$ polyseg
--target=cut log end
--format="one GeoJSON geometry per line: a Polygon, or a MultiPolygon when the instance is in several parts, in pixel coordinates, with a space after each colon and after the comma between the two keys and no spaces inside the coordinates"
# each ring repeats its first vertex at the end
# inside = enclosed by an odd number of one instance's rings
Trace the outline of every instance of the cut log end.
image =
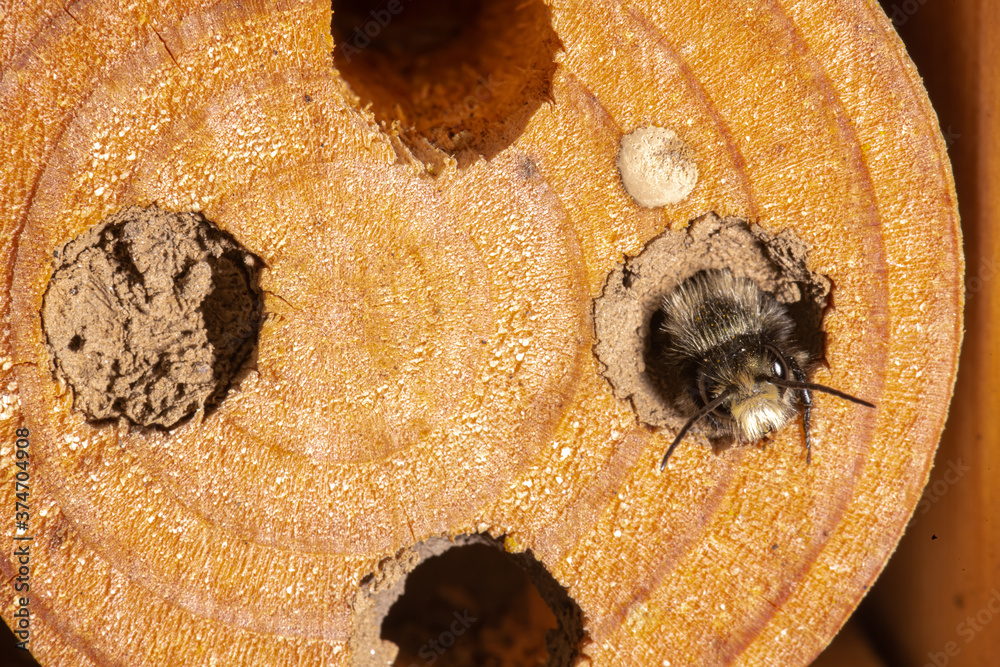
{"type": "MultiPolygon", "coordinates": [[[[0,169],[0,266],[10,289],[0,292],[0,434],[11,455],[0,457],[0,477],[12,487],[30,475],[31,600],[24,604],[9,586],[0,598],[8,622],[27,605],[33,618],[29,646],[46,665],[209,663],[287,665],[453,660],[479,650],[553,664],[808,663],[830,640],[882,568],[920,497],[950,398],[961,334],[962,246],[945,148],[918,78],[884,16],[865,3],[772,3],[757,9],[699,2],[569,5],[520,0],[257,3],[114,4],[100,1],[70,5],[42,2],[16,7],[0,40],[0,108],[9,110],[0,169]],[[89,420],[52,370],[44,314],[54,251],[121,210],[153,205],[175,214],[200,213],[259,260],[263,317],[252,356],[215,409],[149,429],[89,420]],[[659,297],[694,264],[692,247],[705,268],[730,265],[787,304],[818,364],[810,379],[872,400],[876,412],[822,393],[813,399],[811,466],[804,463],[799,429],[783,428],[759,448],[679,448],[662,474],[658,466],[683,420],[658,400],[639,410],[640,391],[619,381],[652,384],[646,344],[659,297]],[[651,281],[635,308],[607,309],[608,285],[629,292],[630,270],[651,281]],[[669,247],[646,268],[648,249],[666,238],[669,247]],[[744,220],[741,237],[718,220],[744,220]],[[611,356],[608,331],[627,342],[611,356]],[[691,224],[714,210],[717,227],[691,224]]],[[[191,270],[190,294],[236,276],[191,270]]],[[[9,581],[20,575],[13,540],[0,553],[0,569],[9,581]]],[[[60,346],[70,355],[90,350],[91,338],[68,330],[60,346]]],[[[178,333],[168,326],[149,338],[169,342],[178,333]]],[[[106,373],[102,347],[90,374],[106,373]]],[[[256,305],[226,317],[240,324],[256,305]]]]}

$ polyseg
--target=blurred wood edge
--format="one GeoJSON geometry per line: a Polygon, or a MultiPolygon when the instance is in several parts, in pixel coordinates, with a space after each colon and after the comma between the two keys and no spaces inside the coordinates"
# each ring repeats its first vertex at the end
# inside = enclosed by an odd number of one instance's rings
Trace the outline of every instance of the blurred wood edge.
{"type": "Polygon", "coordinates": [[[812,667],[885,667],[885,663],[878,657],[858,618],[853,616],[844,626],[825,651],[812,663],[812,667]]]}
{"type": "Polygon", "coordinates": [[[900,665],[992,665],[1000,658],[1000,535],[995,518],[1000,510],[1000,483],[996,474],[1000,463],[1000,425],[995,414],[1000,402],[1000,354],[996,353],[1000,324],[1000,233],[995,222],[1000,209],[1000,85],[995,68],[1000,61],[1000,4],[990,0],[884,2],[920,71],[950,147],[965,243],[966,265],[966,334],[950,416],[924,496],[896,553],[861,610],[884,655],[900,665]]]}

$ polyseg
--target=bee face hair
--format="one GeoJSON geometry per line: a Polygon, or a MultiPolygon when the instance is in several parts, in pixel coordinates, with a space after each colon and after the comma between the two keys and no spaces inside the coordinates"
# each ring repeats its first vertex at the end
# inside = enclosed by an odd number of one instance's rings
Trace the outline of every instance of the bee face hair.
{"type": "Polygon", "coordinates": [[[708,418],[719,430],[730,433],[739,442],[755,442],[788,423],[802,409],[808,462],[811,457],[809,434],[810,390],[822,391],[871,407],[869,403],[830,388],[806,382],[805,373],[810,368],[811,358],[794,340],[794,324],[785,307],[749,278],[734,276],[728,269],[700,271],[682,284],[663,300],[663,331],[669,339],[665,355],[667,362],[687,385],[681,395],[679,407],[690,417],[662,459],[661,469],[691,426],[702,418],[708,418]]]}

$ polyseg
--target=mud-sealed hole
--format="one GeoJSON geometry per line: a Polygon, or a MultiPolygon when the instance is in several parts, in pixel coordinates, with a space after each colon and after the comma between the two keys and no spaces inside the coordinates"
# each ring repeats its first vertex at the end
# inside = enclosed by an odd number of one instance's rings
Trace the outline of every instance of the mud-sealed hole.
{"type": "Polygon", "coordinates": [[[363,583],[355,603],[355,617],[351,643],[353,665],[454,665],[533,665],[567,666],[572,665],[583,638],[582,612],[531,553],[507,554],[502,543],[486,535],[469,535],[450,540],[434,537],[380,564],[380,569],[363,583]]]}
{"type": "Polygon", "coordinates": [[[123,418],[138,426],[171,428],[200,409],[210,409],[224,397],[234,377],[255,349],[264,306],[258,282],[262,262],[234,239],[198,213],[172,213],[157,208],[131,207],[110,216],[56,250],[54,270],[43,301],[42,320],[55,373],[71,387],[75,408],[93,422],[123,418]]]}
{"type": "Polygon", "coordinates": [[[551,24],[550,10],[543,0],[333,0],[331,30],[334,41],[334,64],[359,99],[361,108],[368,105],[385,132],[398,135],[415,156],[426,158],[431,147],[456,157],[461,167],[479,156],[490,159],[515,141],[540,105],[550,101],[556,53],[562,46],[551,24]]]}
{"type": "MultiPolygon", "coordinates": [[[[663,329],[662,299],[688,278],[705,269],[728,269],[737,276],[749,277],[784,305],[794,324],[794,339],[814,363],[822,359],[825,341],[821,323],[831,287],[830,280],[806,268],[806,244],[789,229],[776,234],[737,218],[721,218],[711,212],[693,221],[684,231],[667,231],[648,243],[639,255],[627,259],[609,275],[602,294],[594,303],[595,332],[597,341],[593,349],[616,396],[631,403],[641,423],[677,430],[688,420],[683,404],[696,379],[676,376],[664,353],[671,343],[663,329]]],[[[732,444],[732,437],[713,429],[711,419],[705,419],[692,430],[706,435],[718,449],[732,444]]]]}

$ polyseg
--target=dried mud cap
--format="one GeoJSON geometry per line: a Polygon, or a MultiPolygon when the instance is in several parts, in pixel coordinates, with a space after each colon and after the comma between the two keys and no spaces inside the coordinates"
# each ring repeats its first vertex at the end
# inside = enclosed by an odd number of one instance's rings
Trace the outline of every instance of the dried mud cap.
{"type": "Polygon", "coordinates": [[[124,417],[137,425],[169,428],[203,408],[216,404],[224,395],[232,379],[256,346],[262,315],[262,300],[258,282],[260,260],[199,213],[172,213],[156,208],[130,207],[107,218],[55,251],[56,265],[43,301],[42,320],[56,375],[66,381],[74,391],[74,407],[92,421],[124,417]]]}

